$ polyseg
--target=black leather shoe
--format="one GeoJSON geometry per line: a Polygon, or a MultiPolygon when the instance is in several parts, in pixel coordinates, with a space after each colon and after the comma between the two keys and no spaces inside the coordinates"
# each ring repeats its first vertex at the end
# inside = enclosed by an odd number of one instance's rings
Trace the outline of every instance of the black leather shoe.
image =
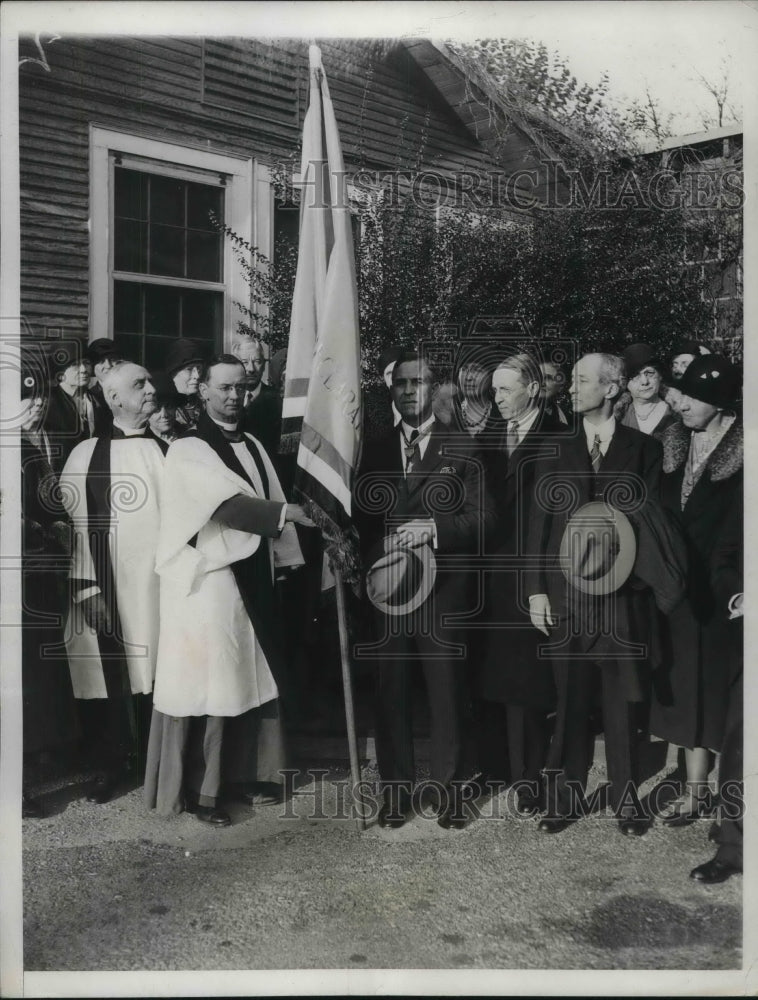
{"type": "Polygon", "coordinates": [[[440,812],[437,819],[437,824],[443,829],[461,830],[466,826],[467,820],[466,815],[459,806],[452,804],[440,812]]]}
{"type": "Polygon", "coordinates": [[[519,814],[523,816],[534,816],[545,810],[545,806],[540,796],[534,795],[527,792],[522,792],[517,795],[516,802],[516,809],[519,814]]]}
{"type": "Polygon", "coordinates": [[[104,804],[110,800],[116,788],[118,781],[117,776],[110,774],[102,774],[97,776],[89,786],[86,795],[86,800],[93,803],[104,804]]]}
{"type": "Polygon", "coordinates": [[[407,821],[408,817],[407,812],[402,812],[392,808],[388,803],[384,803],[381,807],[378,816],[378,825],[383,828],[398,829],[402,827],[407,821]]]}
{"type": "Polygon", "coordinates": [[[620,819],[618,824],[620,832],[627,837],[640,837],[647,833],[650,827],[650,822],[646,819],[634,819],[628,818],[626,819],[620,819]]]}
{"type": "Polygon", "coordinates": [[[39,801],[22,793],[22,818],[26,819],[31,818],[35,819],[44,818],[45,813],[39,801]]]}
{"type": "Polygon", "coordinates": [[[733,865],[720,861],[716,856],[713,859],[701,865],[694,868],[690,873],[690,878],[702,884],[717,884],[725,881],[734,875],[742,873],[742,869],[733,865]]]}
{"type": "Polygon", "coordinates": [[[559,833],[566,829],[574,820],[568,816],[545,816],[538,822],[538,830],[543,833],[550,834],[554,834],[559,833]]]}
{"type": "Polygon", "coordinates": [[[708,839],[710,842],[717,843],[719,842],[721,834],[721,828],[719,822],[715,821],[711,825],[708,834],[708,839]]]}
{"type": "Polygon", "coordinates": [[[218,827],[225,827],[231,825],[231,818],[226,812],[214,806],[203,806],[198,804],[194,809],[194,814],[199,821],[218,827]]]}

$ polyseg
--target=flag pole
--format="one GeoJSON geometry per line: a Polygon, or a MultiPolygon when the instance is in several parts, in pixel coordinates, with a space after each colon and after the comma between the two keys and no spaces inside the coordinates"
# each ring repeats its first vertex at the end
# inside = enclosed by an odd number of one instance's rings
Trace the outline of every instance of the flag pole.
{"type": "Polygon", "coordinates": [[[358,828],[362,833],[366,828],[365,817],[362,806],[362,801],[355,793],[361,779],[361,772],[358,749],[355,720],[352,675],[349,648],[344,586],[341,572],[332,562],[331,566],[335,582],[342,674],[346,723],[353,790],[353,798],[358,828]]]}

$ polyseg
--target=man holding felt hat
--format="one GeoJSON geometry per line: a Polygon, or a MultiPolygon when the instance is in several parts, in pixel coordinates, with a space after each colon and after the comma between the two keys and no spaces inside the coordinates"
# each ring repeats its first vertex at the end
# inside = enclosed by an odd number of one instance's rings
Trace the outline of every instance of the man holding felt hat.
{"type": "Polygon", "coordinates": [[[376,724],[375,731],[379,772],[385,788],[379,816],[380,826],[402,827],[411,812],[414,773],[411,699],[411,662],[421,661],[429,703],[431,735],[431,778],[438,788],[438,822],[445,828],[462,826],[464,818],[454,780],[460,778],[462,739],[463,670],[466,656],[465,634],[460,626],[445,620],[474,610],[472,558],[482,551],[482,535],[494,519],[484,488],[481,463],[476,459],[473,441],[439,424],[432,411],[433,375],[427,360],[414,351],[402,352],[393,368],[391,394],[401,418],[399,425],[366,448],[355,486],[355,512],[367,574],[367,593],[372,603],[373,643],[356,646],[357,658],[377,660],[376,724]]]}
{"type": "Polygon", "coordinates": [[[646,653],[650,618],[648,595],[624,582],[634,560],[629,554],[630,534],[623,511],[632,512],[659,495],[662,449],[658,440],[617,422],[613,416],[613,404],[625,385],[623,360],[613,355],[595,353],[582,356],[574,366],[570,390],[578,423],[573,433],[555,438],[552,456],[540,459],[535,474],[535,496],[528,535],[528,552],[540,560],[525,576],[532,624],[551,641],[542,644],[541,653],[552,661],[557,693],[556,728],[549,754],[548,814],[538,824],[541,831],[553,834],[565,829],[583,803],[575,795],[584,790],[592,760],[591,717],[595,692],[600,692],[611,802],[623,833],[637,836],[646,832],[648,821],[634,809],[636,778],[636,705],[646,698],[646,653]]]}

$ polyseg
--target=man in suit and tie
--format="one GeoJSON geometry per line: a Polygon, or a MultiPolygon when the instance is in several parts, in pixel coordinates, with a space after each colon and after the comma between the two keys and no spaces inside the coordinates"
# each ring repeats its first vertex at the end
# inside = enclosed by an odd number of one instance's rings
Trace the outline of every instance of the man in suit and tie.
{"type": "Polygon", "coordinates": [[[438,786],[438,823],[446,828],[464,825],[456,780],[461,778],[463,674],[466,659],[465,632],[445,619],[468,611],[473,598],[471,573],[465,572],[482,549],[482,536],[494,517],[486,497],[480,460],[471,439],[439,424],[432,411],[434,380],[429,363],[415,351],[402,352],[393,371],[391,395],[401,417],[400,424],[366,449],[356,482],[355,509],[366,567],[385,553],[431,546],[438,566],[432,591],[416,609],[396,617],[372,607],[374,643],[357,647],[356,657],[378,659],[375,728],[378,765],[385,792],[378,819],[382,826],[401,827],[411,811],[414,770],[412,727],[411,661],[420,660],[425,680],[430,713],[431,747],[430,779],[438,786]],[[380,493],[391,498],[380,509],[370,501],[380,493]]]}
{"type": "Polygon", "coordinates": [[[626,583],[614,593],[596,597],[571,590],[558,562],[561,542],[569,517],[583,505],[597,499],[633,511],[647,499],[658,500],[663,450],[656,439],[614,421],[613,404],[625,385],[623,359],[610,354],[594,353],[581,357],[573,367],[570,391],[578,423],[573,432],[556,438],[554,452],[539,461],[535,475],[535,498],[528,531],[528,554],[539,558],[525,575],[532,625],[552,640],[542,651],[552,661],[557,692],[556,726],[548,758],[551,781],[548,793],[549,810],[538,826],[543,832],[560,833],[576,815],[576,793],[585,789],[594,744],[591,722],[594,695],[600,695],[611,803],[624,835],[638,836],[647,832],[648,820],[629,807],[629,794],[636,795],[636,706],[646,698],[647,676],[645,654],[651,623],[645,594],[626,583]]]}
{"type": "Polygon", "coordinates": [[[276,457],[278,452],[281,427],[282,400],[277,390],[261,381],[267,364],[261,341],[250,337],[239,338],[233,349],[233,353],[244,365],[246,376],[246,393],[242,418],[245,430],[255,436],[263,445],[267,453],[274,458],[275,467],[277,467],[276,457]]]}
{"type": "Polygon", "coordinates": [[[498,448],[488,464],[498,517],[491,551],[503,559],[503,567],[485,576],[485,621],[488,630],[482,633],[482,653],[476,657],[476,695],[480,699],[478,736],[480,760],[484,781],[509,779],[517,785],[517,808],[524,814],[534,813],[542,803],[540,776],[546,762],[549,739],[548,712],[554,708],[555,696],[551,665],[537,656],[538,637],[529,619],[528,602],[522,588],[521,568],[527,549],[527,530],[534,502],[534,475],[536,460],[544,450],[546,439],[565,428],[558,418],[541,405],[541,376],[535,360],[524,352],[505,358],[492,373],[492,388],[495,403],[505,423],[498,448]]]}

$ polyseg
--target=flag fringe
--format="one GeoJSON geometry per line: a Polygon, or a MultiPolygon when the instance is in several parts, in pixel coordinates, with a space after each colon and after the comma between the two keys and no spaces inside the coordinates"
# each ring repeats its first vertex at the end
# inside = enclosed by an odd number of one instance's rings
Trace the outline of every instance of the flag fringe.
{"type": "Polygon", "coordinates": [[[296,489],[296,493],[300,494],[298,498],[308,515],[321,530],[326,552],[334,568],[339,570],[345,583],[349,584],[357,598],[361,597],[362,582],[358,535],[353,525],[342,528],[313,500],[302,494],[296,489]]]}
{"type": "Polygon", "coordinates": [[[278,452],[280,454],[295,454],[298,450],[302,432],[298,429],[297,431],[283,432],[280,438],[278,452]]]}

